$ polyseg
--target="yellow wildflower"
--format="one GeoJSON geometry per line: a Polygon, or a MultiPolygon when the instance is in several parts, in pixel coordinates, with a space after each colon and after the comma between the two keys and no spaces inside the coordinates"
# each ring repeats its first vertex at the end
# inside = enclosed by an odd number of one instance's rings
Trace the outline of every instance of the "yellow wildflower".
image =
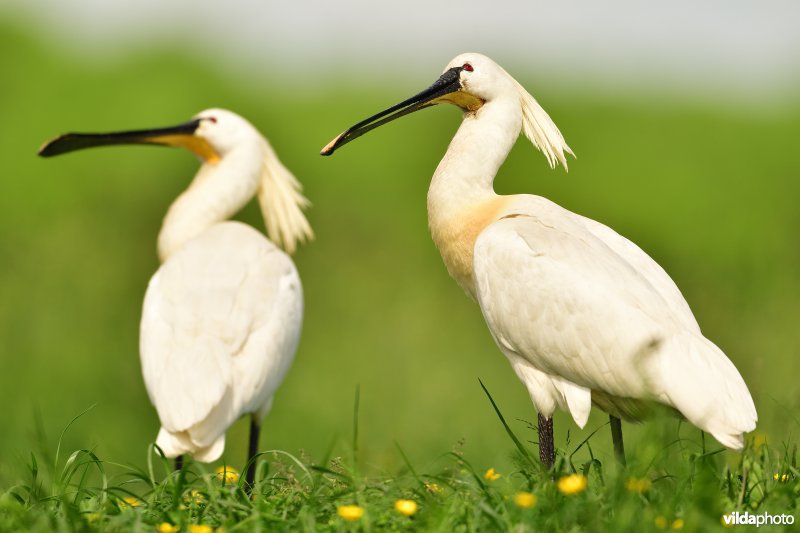
{"type": "Polygon", "coordinates": [[[98,521],[103,516],[99,513],[95,512],[96,513],[90,513],[86,515],[86,519],[89,523],[93,523],[98,521]]]}
{"type": "Polygon", "coordinates": [[[760,448],[766,444],[767,440],[765,435],[761,433],[756,433],[753,437],[753,444],[755,449],[759,449],[760,448]]]}
{"type": "Polygon", "coordinates": [[[644,478],[629,478],[626,482],[625,486],[627,490],[631,492],[642,493],[647,492],[651,487],[651,480],[644,478]]]}
{"type": "Polygon", "coordinates": [[[585,490],[588,484],[588,480],[583,474],[574,474],[566,476],[560,478],[557,485],[560,492],[567,495],[571,495],[579,493],[585,490]]]}
{"type": "Polygon", "coordinates": [[[226,466],[221,466],[216,469],[216,477],[225,482],[226,483],[235,483],[239,481],[240,475],[238,471],[232,467],[225,465],[226,466]]]}
{"type": "Polygon", "coordinates": [[[399,513],[406,516],[410,516],[416,513],[418,509],[417,503],[413,500],[405,499],[399,499],[395,501],[394,506],[395,510],[399,513]]]}
{"type": "Polygon", "coordinates": [[[205,495],[196,489],[192,489],[188,494],[184,496],[184,502],[188,503],[192,503],[196,505],[201,505],[205,503],[206,499],[205,495]]]}
{"type": "Polygon", "coordinates": [[[141,500],[130,496],[125,496],[119,503],[119,509],[123,509],[127,507],[137,507],[142,504],[141,500]]]}
{"type": "Polygon", "coordinates": [[[179,531],[179,527],[174,525],[167,522],[162,522],[156,529],[157,533],[176,533],[179,531]]]}
{"type": "Polygon", "coordinates": [[[497,473],[494,468],[489,468],[486,472],[484,476],[488,481],[494,481],[500,478],[501,474],[497,473]]]}
{"type": "Polygon", "coordinates": [[[666,529],[668,523],[666,518],[663,516],[659,516],[654,519],[655,526],[659,529],[666,529]]]}
{"type": "Polygon", "coordinates": [[[684,520],[680,518],[678,518],[673,521],[671,525],[672,529],[682,529],[684,526],[684,520]]]}
{"type": "Polygon", "coordinates": [[[357,521],[362,517],[364,513],[364,509],[357,505],[344,505],[337,507],[337,514],[343,519],[347,521],[357,521]]]}
{"type": "Polygon", "coordinates": [[[425,489],[434,494],[437,494],[442,492],[442,488],[436,483],[430,482],[425,482],[425,489]]]}
{"type": "Polygon", "coordinates": [[[188,533],[213,533],[214,530],[211,526],[199,524],[192,524],[188,526],[188,533]]]}
{"type": "Polygon", "coordinates": [[[517,506],[524,509],[528,509],[534,507],[537,502],[537,496],[529,492],[517,492],[514,497],[514,501],[517,506]]]}
{"type": "Polygon", "coordinates": [[[773,477],[775,481],[785,482],[789,480],[789,475],[787,474],[780,474],[776,473],[773,477]]]}

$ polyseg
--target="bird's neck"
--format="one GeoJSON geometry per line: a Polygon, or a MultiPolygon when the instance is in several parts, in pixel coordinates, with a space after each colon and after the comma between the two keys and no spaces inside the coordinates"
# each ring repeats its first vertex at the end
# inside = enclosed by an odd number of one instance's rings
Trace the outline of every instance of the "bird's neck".
{"type": "Polygon", "coordinates": [[[467,292],[474,295],[474,285],[472,277],[472,255],[476,238],[483,229],[496,219],[507,199],[494,193],[493,181],[497,172],[509,153],[520,133],[522,122],[522,116],[519,102],[514,97],[489,101],[475,113],[467,113],[442,160],[434,173],[428,193],[428,220],[433,239],[442,256],[449,273],[467,292]]]}
{"type": "Polygon", "coordinates": [[[264,155],[257,149],[250,147],[241,147],[232,150],[215,164],[204,163],[188,188],[171,205],[164,220],[158,239],[158,255],[162,262],[192,238],[200,234],[213,225],[229,218],[241,209],[255,194],[258,188],[264,155]]]}

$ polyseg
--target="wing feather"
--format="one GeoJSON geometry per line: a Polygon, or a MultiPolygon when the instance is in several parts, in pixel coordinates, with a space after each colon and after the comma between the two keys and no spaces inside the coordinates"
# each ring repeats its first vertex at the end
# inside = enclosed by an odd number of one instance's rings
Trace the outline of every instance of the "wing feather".
{"type": "Polygon", "coordinates": [[[645,386],[639,363],[634,360],[644,348],[664,334],[658,320],[665,315],[657,309],[665,306],[661,297],[650,289],[648,282],[614,252],[575,221],[554,225],[530,215],[499,220],[483,231],[476,241],[474,268],[478,299],[486,319],[495,335],[502,337],[512,350],[529,361],[538,370],[590,389],[600,389],[616,395],[645,394],[645,386]]]}
{"type": "Polygon", "coordinates": [[[675,283],[662,267],[637,245],[602,223],[579,215],[574,215],[581,220],[587,229],[635,269],[638,273],[644,277],[659,294],[672,312],[674,318],[682,323],[686,328],[699,333],[700,328],[683,295],[675,283]]]}
{"type": "Polygon", "coordinates": [[[544,201],[536,207],[540,215],[514,213],[490,225],[477,238],[474,253],[474,276],[479,304],[498,345],[510,356],[523,358],[532,368],[551,377],[560,397],[554,401],[571,412],[577,422],[586,418],[584,390],[589,389],[607,396],[658,401],[674,407],[696,425],[711,432],[722,443],[735,448],[740,446],[742,432],[754,429],[756,413],[747,387],[733,364],[715,345],[703,337],[681,293],[666,273],[640,249],[605,226],[573,214],[544,201]],[[559,379],[577,387],[558,386],[559,379]]]}

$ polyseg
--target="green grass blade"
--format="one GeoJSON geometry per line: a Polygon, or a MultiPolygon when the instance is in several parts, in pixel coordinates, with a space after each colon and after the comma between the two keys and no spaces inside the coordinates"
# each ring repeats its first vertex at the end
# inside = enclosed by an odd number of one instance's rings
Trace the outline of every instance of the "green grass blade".
{"type": "MultiPolygon", "coordinates": [[[[59,437],[56,449],[53,468],[53,472],[57,472],[60,452],[64,436],[70,427],[80,418],[94,408],[98,404],[93,404],[87,408],[72,419],[62,431],[59,437]]],[[[53,494],[55,494],[55,486],[53,486],[53,494]]]]}
{"type": "Polygon", "coordinates": [[[488,390],[481,380],[479,378],[479,382],[483,390],[491,403],[494,410],[506,431],[518,450],[530,465],[533,470],[537,470],[539,467],[522,443],[507,423],[499,408],[488,390]]]}

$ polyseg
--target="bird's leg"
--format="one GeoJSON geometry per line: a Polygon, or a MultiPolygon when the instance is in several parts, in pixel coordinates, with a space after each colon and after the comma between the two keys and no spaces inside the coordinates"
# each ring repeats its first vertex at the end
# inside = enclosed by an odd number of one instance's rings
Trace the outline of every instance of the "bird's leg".
{"type": "Polygon", "coordinates": [[[246,485],[246,489],[250,495],[254,487],[256,468],[256,462],[255,458],[258,451],[258,445],[260,433],[260,424],[257,419],[257,415],[251,415],[250,432],[248,451],[248,465],[245,477],[246,485]]]}
{"type": "Polygon", "coordinates": [[[622,430],[621,425],[621,420],[613,415],[609,415],[613,446],[615,455],[618,461],[622,466],[626,465],[622,430]]]}
{"type": "Polygon", "coordinates": [[[181,471],[183,467],[184,461],[183,455],[177,455],[179,456],[175,457],[174,463],[174,467],[175,471],[181,471]]]}
{"type": "Polygon", "coordinates": [[[539,452],[541,462],[548,471],[552,469],[555,461],[553,429],[553,421],[552,417],[546,417],[539,413],[538,418],[539,452]]]}

